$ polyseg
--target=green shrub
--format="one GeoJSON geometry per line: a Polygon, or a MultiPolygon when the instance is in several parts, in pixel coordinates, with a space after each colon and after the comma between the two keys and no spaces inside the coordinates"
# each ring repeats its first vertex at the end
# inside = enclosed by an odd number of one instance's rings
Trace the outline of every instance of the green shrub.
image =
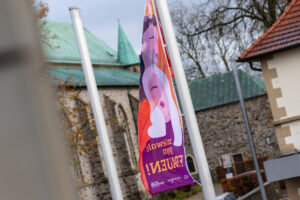
{"type": "Polygon", "coordinates": [[[191,185],[178,188],[168,191],[155,195],[154,198],[156,200],[183,200],[195,195],[201,192],[202,192],[202,188],[200,185],[194,184],[196,185],[191,185]]]}

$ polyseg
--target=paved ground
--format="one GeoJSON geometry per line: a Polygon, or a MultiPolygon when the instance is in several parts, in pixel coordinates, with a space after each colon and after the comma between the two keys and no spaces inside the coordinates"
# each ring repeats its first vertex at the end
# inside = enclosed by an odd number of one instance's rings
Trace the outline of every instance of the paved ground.
{"type": "MultiPolygon", "coordinates": [[[[216,193],[216,195],[222,194],[223,192],[222,188],[220,184],[214,184],[214,188],[216,193]]],[[[204,200],[203,193],[199,193],[201,194],[198,194],[194,196],[187,199],[188,200],[204,200]]]]}

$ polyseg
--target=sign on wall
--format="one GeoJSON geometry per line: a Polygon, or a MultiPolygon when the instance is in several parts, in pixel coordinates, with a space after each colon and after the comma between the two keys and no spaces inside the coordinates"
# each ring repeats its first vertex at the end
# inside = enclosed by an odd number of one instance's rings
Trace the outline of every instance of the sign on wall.
{"type": "Polygon", "coordinates": [[[231,157],[230,154],[225,154],[221,156],[222,162],[222,164],[224,168],[228,168],[232,167],[231,157]]]}

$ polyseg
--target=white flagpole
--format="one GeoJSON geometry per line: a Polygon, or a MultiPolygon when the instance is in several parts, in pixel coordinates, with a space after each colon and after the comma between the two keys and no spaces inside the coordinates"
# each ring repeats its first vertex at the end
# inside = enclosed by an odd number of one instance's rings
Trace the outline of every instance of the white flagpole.
{"type": "Polygon", "coordinates": [[[90,99],[95,120],[96,126],[101,147],[103,154],[105,165],[107,171],[112,197],[115,200],[123,200],[121,189],[115,164],[108,135],[99,96],[94,75],[88,50],[84,34],[82,23],[80,18],[79,9],[77,8],[70,7],[70,12],[73,24],[77,42],[79,49],[80,54],[84,73],[90,99]]]}
{"type": "Polygon", "coordinates": [[[185,121],[187,126],[189,135],[192,145],[196,160],[200,178],[203,189],[204,196],[206,200],[215,200],[215,193],[207,161],[201,137],[192,102],[190,94],[181,59],[170,16],[166,0],[156,0],[157,9],[166,43],[168,53],[174,72],[175,80],[184,114],[185,121]]]}

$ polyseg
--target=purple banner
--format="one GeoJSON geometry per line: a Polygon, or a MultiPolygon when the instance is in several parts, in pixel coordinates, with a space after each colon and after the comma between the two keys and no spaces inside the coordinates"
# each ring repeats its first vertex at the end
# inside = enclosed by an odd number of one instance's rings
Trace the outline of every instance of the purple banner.
{"type": "Polygon", "coordinates": [[[163,41],[161,30],[158,23],[153,4],[151,0],[146,0],[146,11],[144,20],[143,37],[141,59],[141,69],[139,111],[138,129],[139,133],[139,150],[140,152],[139,165],[143,182],[146,188],[150,193],[154,194],[175,188],[195,183],[187,168],[184,147],[182,122],[172,82],[171,73],[168,60],[163,41]]]}

